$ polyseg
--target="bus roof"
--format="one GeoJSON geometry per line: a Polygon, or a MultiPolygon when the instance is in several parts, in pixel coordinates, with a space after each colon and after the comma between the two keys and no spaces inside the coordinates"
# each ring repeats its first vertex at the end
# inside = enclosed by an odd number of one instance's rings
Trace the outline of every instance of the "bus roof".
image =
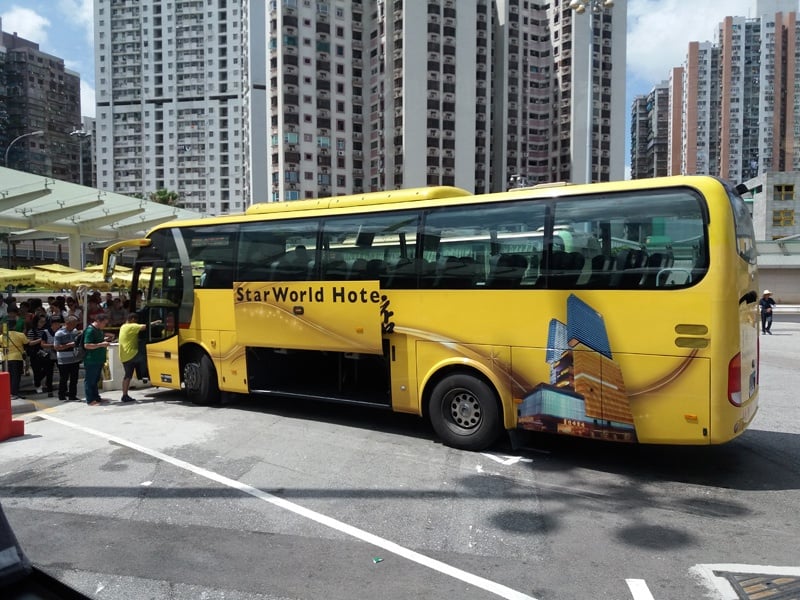
{"type": "Polygon", "coordinates": [[[364,206],[454,197],[472,195],[467,190],[450,186],[432,186],[426,187],[391,190],[304,200],[285,202],[278,202],[258,203],[251,206],[245,211],[247,215],[302,211],[306,210],[364,206]]]}
{"type": "Polygon", "coordinates": [[[448,186],[436,186],[391,190],[295,201],[257,203],[247,208],[245,212],[190,220],[183,219],[166,222],[152,228],[147,235],[166,228],[216,225],[269,218],[289,217],[303,213],[323,213],[329,209],[378,209],[382,206],[400,205],[413,202],[421,202],[431,205],[447,204],[452,199],[464,204],[480,203],[519,199],[550,199],[578,195],[589,197],[610,192],[633,192],[644,189],[678,187],[705,188],[722,185],[717,177],[702,175],[679,175],[675,176],[585,184],[573,184],[541,185],[476,195],[458,187],[448,186]]]}

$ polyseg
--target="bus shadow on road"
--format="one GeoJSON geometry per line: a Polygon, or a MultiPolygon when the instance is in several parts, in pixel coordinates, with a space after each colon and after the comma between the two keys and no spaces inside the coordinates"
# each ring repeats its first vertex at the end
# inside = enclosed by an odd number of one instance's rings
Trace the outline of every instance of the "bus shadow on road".
{"type": "Polygon", "coordinates": [[[276,396],[267,398],[258,396],[236,395],[224,401],[222,405],[229,409],[234,409],[250,411],[288,418],[321,422],[339,426],[354,427],[360,429],[435,441],[435,436],[427,421],[415,415],[392,412],[386,408],[377,405],[367,407],[345,403],[327,402],[312,399],[276,396]]]}
{"type": "MultiPolygon", "coordinates": [[[[795,458],[800,455],[800,435],[796,434],[751,429],[732,442],[717,446],[688,446],[629,444],[585,439],[541,433],[522,432],[513,436],[513,443],[505,435],[491,450],[533,458],[528,468],[540,471],[557,471],[563,474],[574,469],[587,469],[625,476],[642,483],[662,481],[683,483],[713,488],[756,491],[774,491],[800,489],[800,465],[795,458]]],[[[313,421],[424,440],[440,443],[426,420],[414,415],[395,413],[385,409],[294,398],[231,395],[218,406],[227,410],[241,410],[293,419],[313,421]]],[[[156,401],[182,404],[188,407],[201,407],[186,400],[182,393],[174,390],[159,390],[150,393],[140,401],[156,401]]]]}
{"type": "Polygon", "coordinates": [[[800,455],[800,435],[788,433],[754,430],[749,430],[732,442],[717,446],[693,446],[633,445],[548,435],[533,434],[525,438],[526,445],[520,452],[534,458],[533,468],[551,470],[562,472],[580,468],[626,476],[643,483],[661,481],[683,483],[714,488],[748,491],[776,491],[800,489],[800,465],[796,457],[800,455]]]}

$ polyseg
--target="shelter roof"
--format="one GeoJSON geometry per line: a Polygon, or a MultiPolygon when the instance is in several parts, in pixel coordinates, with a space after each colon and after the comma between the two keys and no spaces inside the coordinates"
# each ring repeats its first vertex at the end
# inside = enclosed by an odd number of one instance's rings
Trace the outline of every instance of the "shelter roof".
{"type": "Polygon", "coordinates": [[[77,235],[85,241],[113,241],[141,237],[148,230],[158,224],[175,219],[194,219],[204,216],[197,212],[140,199],[133,197],[11,169],[0,167],[0,232],[8,231],[11,241],[31,239],[49,239],[77,235]]]}

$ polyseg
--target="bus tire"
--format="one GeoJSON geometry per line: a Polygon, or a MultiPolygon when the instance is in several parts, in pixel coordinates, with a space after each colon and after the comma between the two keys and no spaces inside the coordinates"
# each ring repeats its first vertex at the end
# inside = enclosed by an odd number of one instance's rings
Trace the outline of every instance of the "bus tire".
{"type": "Polygon", "coordinates": [[[483,450],[491,446],[501,434],[500,418],[497,397],[489,385],[480,379],[464,373],[455,373],[447,376],[437,383],[432,391],[429,403],[429,418],[435,431],[446,445],[465,450],[483,450]]]}
{"type": "Polygon", "coordinates": [[[189,357],[184,366],[184,380],[186,396],[189,401],[201,405],[219,404],[220,400],[220,392],[218,384],[217,375],[213,362],[207,354],[189,357]]]}

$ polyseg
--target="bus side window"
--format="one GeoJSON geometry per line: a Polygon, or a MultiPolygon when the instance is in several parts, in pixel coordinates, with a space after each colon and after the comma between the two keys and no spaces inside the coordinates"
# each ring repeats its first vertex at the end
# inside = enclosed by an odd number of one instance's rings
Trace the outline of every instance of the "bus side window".
{"type": "Polygon", "coordinates": [[[215,264],[206,264],[204,272],[201,278],[201,284],[203,288],[218,289],[230,289],[233,285],[233,269],[227,265],[215,264]]]}

